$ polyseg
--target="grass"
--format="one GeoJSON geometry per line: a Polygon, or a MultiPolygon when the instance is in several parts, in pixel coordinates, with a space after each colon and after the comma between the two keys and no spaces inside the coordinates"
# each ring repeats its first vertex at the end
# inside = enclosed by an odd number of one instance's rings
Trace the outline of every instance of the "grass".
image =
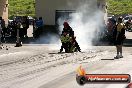
{"type": "Polygon", "coordinates": [[[111,14],[117,15],[126,14],[132,14],[132,0],[107,0],[108,6],[108,13],[111,14]]]}
{"type": "Polygon", "coordinates": [[[33,0],[9,0],[9,17],[16,16],[25,16],[23,15],[30,16],[34,16],[35,14],[35,9],[34,5],[35,1],[33,0]]]}

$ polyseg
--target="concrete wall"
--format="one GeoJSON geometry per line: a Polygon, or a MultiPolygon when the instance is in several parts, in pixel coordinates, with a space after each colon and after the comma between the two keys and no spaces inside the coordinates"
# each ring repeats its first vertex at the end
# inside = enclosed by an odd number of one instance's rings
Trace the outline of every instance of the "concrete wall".
{"type": "Polygon", "coordinates": [[[5,20],[6,24],[8,24],[8,0],[0,0],[0,17],[1,15],[4,20],[5,20]]]}
{"type": "MultiPolygon", "coordinates": [[[[76,10],[78,7],[79,6],[83,3],[89,4],[91,8],[92,6],[93,10],[96,9],[97,9],[97,0],[81,0],[81,3],[80,0],[36,0],[36,4],[35,6],[36,12],[36,16],[39,17],[43,17],[44,21],[45,24],[48,25],[55,25],[55,11],[58,10],[76,10]]],[[[103,0],[102,0],[101,4],[102,3],[106,2],[103,0]]]]}

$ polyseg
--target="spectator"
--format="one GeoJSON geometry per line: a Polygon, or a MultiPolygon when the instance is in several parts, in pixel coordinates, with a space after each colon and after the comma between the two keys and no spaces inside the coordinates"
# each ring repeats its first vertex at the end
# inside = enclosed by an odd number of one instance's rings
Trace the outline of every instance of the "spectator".
{"type": "Polygon", "coordinates": [[[17,33],[17,23],[15,19],[12,20],[14,21],[12,21],[10,26],[11,28],[11,37],[16,37],[17,33]]]}
{"type": "Polygon", "coordinates": [[[1,24],[2,32],[1,30],[2,36],[1,41],[5,41],[5,38],[6,30],[4,18],[3,20],[1,16],[0,20],[1,18],[1,24]]]}
{"type": "Polygon", "coordinates": [[[41,36],[40,35],[43,31],[44,22],[43,21],[42,17],[38,17],[40,18],[36,21],[37,30],[36,31],[37,36],[41,36]]]}
{"type": "Polygon", "coordinates": [[[38,17],[34,17],[33,22],[33,37],[36,38],[36,32],[37,28],[36,23],[38,19],[36,18],[38,17]]]}
{"type": "Polygon", "coordinates": [[[113,58],[117,59],[122,58],[123,58],[122,51],[122,45],[125,38],[125,26],[123,22],[122,23],[122,18],[118,18],[118,22],[116,26],[116,29],[114,31],[114,43],[116,46],[117,52],[117,56],[113,58]]]}
{"type": "Polygon", "coordinates": [[[1,44],[2,32],[2,17],[0,17],[0,47],[1,49],[1,44]]]}
{"type": "Polygon", "coordinates": [[[37,27],[36,24],[37,20],[38,21],[37,17],[34,17],[33,22],[33,29],[37,27]]]}
{"type": "Polygon", "coordinates": [[[129,30],[130,29],[132,24],[131,19],[130,19],[126,22],[125,27],[126,25],[126,30],[129,30]]]}
{"type": "Polygon", "coordinates": [[[22,30],[24,36],[27,37],[28,37],[27,34],[27,30],[29,27],[29,21],[26,15],[25,17],[24,15],[22,23],[23,28],[23,32],[22,30]]]}

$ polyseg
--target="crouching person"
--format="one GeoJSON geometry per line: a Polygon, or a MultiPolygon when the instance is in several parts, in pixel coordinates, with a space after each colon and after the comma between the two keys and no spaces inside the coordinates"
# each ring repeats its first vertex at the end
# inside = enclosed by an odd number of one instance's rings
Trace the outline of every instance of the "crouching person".
{"type": "Polygon", "coordinates": [[[65,31],[61,36],[61,44],[62,42],[61,48],[59,53],[61,53],[63,50],[64,47],[66,53],[69,53],[69,44],[71,39],[69,35],[69,33],[68,35],[65,31]]]}
{"type": "Polygon", "coordinates": [[[81,52],[81,50],[76,40],[76,37],[71,37],[70,50],[70,52],[79,52],[77,51],[81,52]]]}

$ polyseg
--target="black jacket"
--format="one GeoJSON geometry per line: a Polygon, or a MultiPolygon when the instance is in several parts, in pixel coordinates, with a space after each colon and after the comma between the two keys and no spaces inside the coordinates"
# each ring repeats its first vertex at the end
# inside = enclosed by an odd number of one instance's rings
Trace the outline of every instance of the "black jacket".
{"type": "Polygon", "coordinates": [[[74,32],[71,27],[66,28],[68,29],[63,28],[62,34],[65,33],[69,34],[69,36],[74,36],[74,32]]]}

